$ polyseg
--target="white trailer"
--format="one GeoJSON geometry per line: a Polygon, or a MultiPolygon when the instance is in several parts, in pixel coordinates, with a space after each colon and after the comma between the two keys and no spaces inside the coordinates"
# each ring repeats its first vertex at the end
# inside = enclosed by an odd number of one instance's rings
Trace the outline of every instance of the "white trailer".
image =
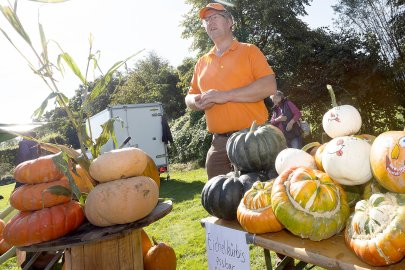
{"type": "MultiPolygon", "coordinates": [[[[129,104],[112,106],[90,117],[90,126],[93,139],[98,137],[102,131],[101,125],[110,119],[118,117],[123,121],[123,127],[120,121],[114,121],[114,130],[118,145],[119,146],[129,137],[131,138],[124,147],[134,147],[139,148],[146,152],[154,161],[158,168],[160,173],[168,171],[168,164],[167,141],[163,142],[163,128],[162,124],[163,118],[163,108],[161,103],[150,103],[148,104],[129,104]]],[[[116,148],[111,138],[101,149],[102,153],[116,148]]]]}

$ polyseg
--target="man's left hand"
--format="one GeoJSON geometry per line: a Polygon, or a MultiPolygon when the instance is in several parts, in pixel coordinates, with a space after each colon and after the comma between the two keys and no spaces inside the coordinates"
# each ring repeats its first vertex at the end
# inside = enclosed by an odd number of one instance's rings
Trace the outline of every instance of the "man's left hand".
{"type": "Polygon", "coordinates": [[[201,102],[202,106],[207,106],[210,104],[223,104],[227,102],[228,102],[226,92],[220,91],[214,89],[210,89],[210,90],[203,94],[202,93],[201,102]]]}

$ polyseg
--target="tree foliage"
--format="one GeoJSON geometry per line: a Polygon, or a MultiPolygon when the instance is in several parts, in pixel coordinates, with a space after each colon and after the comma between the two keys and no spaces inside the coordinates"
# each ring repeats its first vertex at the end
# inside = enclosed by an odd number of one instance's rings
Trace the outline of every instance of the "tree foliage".
{"type": "Polygon", "coordinates": [[[197,162],[200,166],[204,166],[206,154],[211,144],[212,135],[207,132],[205,119],[202,111],[192,111],[188,110],[183,116],[175,120],[171,126],[171,130],[174,140],[174,144],[171,144],[169,150],[169,154],[171,162],[180,163],[186,163],[192,161],[197,162]]]}
{"type": "MultiPolygon", "coordinates": [[[[389,129],[402,129],[404,119],[397,116],[404,115],[404,107],[400,105],[405,103],[403,92],[404,85],[398,85],[396,78],[396,68],[389,64],[380,54],[383,45],[373,31],[363,35],[352,30],[347,23],[338,31],[332,31],[328,28],[310,29],[297,16],[305,14],[305,7],[312,1],[266,1],[262,0],[248,1],[229,1],[234,5],[226,7],[233,14],[235,23],[234,30],[235,37],[240,41],[253,43],[262,50],[276,74],[278,87],[286,93],[302,109],[305,119],[310,122],[313,128],[314,140],[321,140],[322,132],[321,120],[323,115],[331,106],[326,84],[333,84],[339,104],[352,104],[360,110],[363,118],[362,132],[376,134],[389,129]]],[[[206,1],[188,0],[192,7],[182,24],[186,28],[183,32],[183,37],[192,37],[194,41],[193,46],[201,53],[206,52],[212,45],[203,29],[199,28],[198,10],[205,5],[206,1]]],[[[370,5],[371,1],[340,1],[344,2],[361,2],[365,5],[370,5]]],[[[394,27],[394,22],[387,27],[394,27]]],[[[397,21],[400,20],[398,12],[397,21]]]]}
{"type": "Polygon", "coordinates": [[[179,82],[179,77],[174,68],[169,65],[168,61],[161,59],[156,53],[151,52],[146,59],[141,60],[136,63],[134,69],[130,70],[123,85],[120,85],[114,93],[111,102],[113,104],[125,104],[148,103],[161,102],[169,119],[175,119],[184,114],[185,108],[184,99],[180,89],[176,86],[179,82]]]}

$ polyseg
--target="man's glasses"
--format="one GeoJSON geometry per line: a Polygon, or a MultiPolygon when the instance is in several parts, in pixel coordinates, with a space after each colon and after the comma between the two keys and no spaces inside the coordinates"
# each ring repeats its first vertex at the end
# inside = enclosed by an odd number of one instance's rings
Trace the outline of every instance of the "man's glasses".
{"type": "Polygon", "coordinates": [[[220,13],[219,13],[203,18],[202,21],[203,26],[206,27],[210,21],[216,21],[221,17],[225,18],[225,15],[220,13]]]}

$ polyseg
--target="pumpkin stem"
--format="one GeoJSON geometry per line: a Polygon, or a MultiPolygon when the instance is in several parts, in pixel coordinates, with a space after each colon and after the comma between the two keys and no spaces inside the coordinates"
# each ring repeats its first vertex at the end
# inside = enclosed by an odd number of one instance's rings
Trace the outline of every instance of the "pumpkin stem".
{"type": "Polygon", "coordinates": [[[306,152],[310,149],[314,147],[316,147],[322,145],[318,142],[313,142],[309,143],[304,146],[303,146],[301,150],[305,151],[306,152]]]}
{"type": "Polygon", "coordinates": [[[252,123],[250,130],[250,132],[255,132],[253,131],[257,130],[257,125],[255,119],[252,123]]]}
{"type": "Polygon", "coordinates": [[[232,164],[234,170],[235,176],[235,177],[239,177],[240,176],[240,172],[235,164],[232,164]]]}
{"type": "Polygon", "coordinates": [[[333,89],[331,85],[330,86],[328,83],[326,87],[329,92],[331,99],[333,108],[334,107],[338,107],[338,104],[337,104],[335,95],[333,89]]]}
{"type": "Polygon", "coordinates": [[[150,237],[152,238],[152,243],[153,241],[154,246],[158,245],[158,243],[154,236],[150,237]]]}

